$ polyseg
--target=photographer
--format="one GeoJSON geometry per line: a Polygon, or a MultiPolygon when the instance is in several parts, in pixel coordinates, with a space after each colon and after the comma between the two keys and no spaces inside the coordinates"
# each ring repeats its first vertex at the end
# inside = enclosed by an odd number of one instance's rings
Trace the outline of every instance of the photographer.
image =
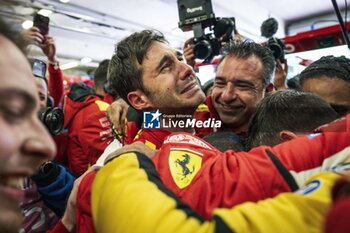
{"type": "MultiPolygon", "coordinates": [[[[56,56],[56,46],[53,38],[49,35],[42,35],[38,27],[32,27],[29,29],[22,31],[22,35],[25,40],[31,45],[39,47],[47,58],[48,62],[49,81],[45,78],[47,88],[48,96],[52,96],[52,98],[49,97],[49,100],[53,99],[53,104],[49,107],[58,107],[62,101],[64,93],[63,76],[61,69],[60,69],[58,60],[56,56]]],[[[55,159],[56,161],[65,165],[67,164],[66,147],[67,142],[67,138],[63,133],[54,137],[58,152],[55,159]]],[[[38,84],[43,86],[43,80],[40,80],[38,84]]],[[[42,99],[42,106],[44,106],[45,101],[42,99]]],[[[27,50],[31,49],[28,45],[27,50]]]]}
{"type": "Polygon", "coordinates": [[[53,38],[49,35],[42,35],[37,27],[31,27],[31,28],[23,31],[22,33],[24,37],[29,43],[37,46],[41,48],[42,52],[44,53],[48,60],[49,65],[48,66],[49,79],[48,86],[48,92],[52,97],[54,101],[54,106],[57,107],[62,100],[64,92],[63,80],[63,76],[62,72],[59,67],[59,63],[56,56],[56,46],[53,38]]]}
{"type": "Polygon", "coordinates": [[[54,136],[59,135],[63,128],[64,121],[64,117],[63,112],[61,109],[53,107],[54,106],[52,98],[48,93],[48,83],[45,77],[46,71],[46,64],[38,59],[29,59],[30,63],[31,63],[32,67],[33,74],[35,78],[35,82],[37,86],[40,103],[40,109],[38,114],[40,118],[47,128],[49,130],[50,134],[54,136]]]}

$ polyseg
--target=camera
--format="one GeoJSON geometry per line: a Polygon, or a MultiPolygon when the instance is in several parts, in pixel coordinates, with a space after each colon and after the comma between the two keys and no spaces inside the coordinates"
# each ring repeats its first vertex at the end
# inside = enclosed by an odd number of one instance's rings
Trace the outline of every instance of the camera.
{"type": "Polygon", "coordinates": [[[209,63],[215,56],[219,54],[221,47],[222,42],[227,42],[232,39],[232,33],[235,29],[235,20],[233,17],[227,18],[216,18],[212,8],[211,0],[177,0],[179,16],[179,21],[178,26],[184,31],[188,31],[193,30],[194,34],[194,53],[195,57],[204,60],[204,63],[209,63]],[[207,34],[204,32],[206,28],[209,28],[211,32],[207,34]]]}
{"type": "MultiPolygon", "coordinates": [[[[46,108],[41,110],[39,113],[39,117],[40,119],[44,124],[52,136],[53,135],[57,135],[63,130],[64,126],[64,116],[63,111],[59,108],[55,108],[50,96],[47,93],[47,104],[46,108]]],[[[43,61],[36,59],[29,59],[32,69],[33,75],[36,77],[44,80],[47,86],[47,81],[45,77],[46,73],[46,65],[43,61]]]]}
{"type": "Polygon", "coordinates": [[[263,22],[260,29],[261,29],[261,35],[267,38],[266,46],[271,50],[276,60],[278,59],[282,62],[286,61],[285,60],[285,45],[283,41],[275,37],[274,36],[274,35],[277,31],[278,27],[278,23],[276,19],[272,18],[269,18],[263,22]]]}
{"type": "Polygon", "coordinates": [[[275,59],[279,59],[282,63],[285,61],[285,44],[279,39],[275,37],[268,38],[267,45],[272,52],[275,59]]]}
{"type": "Polygon", "coordinates": [[[45,109],[39,114],[40,118],[40,119],[44,124],[50,133],[51,135],[55,136],[57,135],[63,130],[64,126],[64,115],[63,111],[59,108],[48,107],[45,109]]]}

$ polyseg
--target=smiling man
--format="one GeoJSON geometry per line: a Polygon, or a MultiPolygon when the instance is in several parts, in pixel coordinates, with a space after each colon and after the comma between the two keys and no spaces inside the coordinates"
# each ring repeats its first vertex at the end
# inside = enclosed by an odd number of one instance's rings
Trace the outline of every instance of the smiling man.
{"type": "Polygon", "coordinates": [[[198,119],[214,118],[221,120],[223,124],[221,128],[215,129],[199,129],[201,137],[213,131],[230,131],[242,136],[247,132],[249,120],[254,112],[257,105],[265,95],[266,90],[272,90],[273,86],[270,82],[275,70],[275,61],[269,49],[259,44],[252,42],[243,42],[238,44],[227,44],[223,49],[223,56],[218,64],[211,96],[207,97],[205,104],[199,107],[203,111],[197,111],[195,115],[198,119]]]}
{"type": "Polygon", "coordinates": [[[0,142],[1,158],[0,169],[0,232],[18,232],[22,222],[22,215],[19,205],[23,197],[23,192],[20,187],[21,182],[24,177],[33,175],[41,164],[49,159],[52,159],[55,153],[55,145],[46,129],[39,119],[37,115],[39,108],[39,101],[35,83],[30,66],[26,59],[19,49],[7,38],[8,32],[8,28],[4,23],[0,22],[0,127],[1,133],[0,142]]]}

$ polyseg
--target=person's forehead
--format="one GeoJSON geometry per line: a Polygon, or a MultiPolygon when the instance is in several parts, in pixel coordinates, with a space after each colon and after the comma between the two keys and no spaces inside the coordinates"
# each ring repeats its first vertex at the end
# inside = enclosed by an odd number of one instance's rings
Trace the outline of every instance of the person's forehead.
{"type": "Polygon", "coordinates": [[[175,49],[168,45],[168,44],[160,42],[154,42],[150,47],[147,52],[146,56],[146,60],[149,60],[154,61],[154,59],[159,60],[163,57],[160,56],[167,54],[173,54],[175,57],[177,53],[175,49]]]}
{"type": "Polygon", "coordinates": [[[321,96],[321,97],[332,96],[344,96],[344,98],[348,98],[350,95],[350,84],[347,82],[341,79],[335,77],[319,76],[320,77],[306,79],[302,84],[301,90],[305,91],[314,92],[321,96]]]}
{"type": "Polygon", "coordinates": [[[28,62],[24,56],[16,46],[2,35],[0,35],[0,88],[16,88],[21,89],[29,93],[29,94],[36,95],[36,88],[33,76],[28,62]]]}
{"type": "Polygon", "coordinates": [[[45,91],[47,90],[47,86],[45,80],[42,78],[35,77],[35,81],[37,86],[39,90],[45,91]]]}
{"type": "Polygon", "coordinates": [[[225,78],[245,78],[255,80],[260,80],[263,72],[263,65],[260,59],[255,56],[251,56],[247,58],[240,58],[233,56],[228,55],[224,58],[222,62],[218,65],[216,75],[217,76],[225,78]]]}
{"type": "Polygon", "coordinates": [[[247,67],[253,70],[263,68],[263,65],[261,60],[257,57],[253,55],[250,56],[245,58],[241,58],[236,56],[231,55],[227,55],[218,66],[218,70],[219,69],[227,68],[228,69],[233,65],[241,67],[247,67]]]}

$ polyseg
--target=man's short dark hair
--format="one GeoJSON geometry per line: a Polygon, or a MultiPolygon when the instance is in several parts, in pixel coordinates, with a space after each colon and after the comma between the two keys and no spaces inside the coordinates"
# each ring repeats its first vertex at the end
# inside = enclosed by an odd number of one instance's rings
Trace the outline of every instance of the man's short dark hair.
{"type": "Polygon", "coordinates": [[[100,62],[98,67],[96,69],[94,73],[94,81],[95,87],[99,87],[103,88],[103,87],[107,80],[107,77],[109,62],[111,60],[107,59],[106,59],[101,62],[100,62]]]}
{"type": "Polygon", "coordinates": [[[237,152],[245,150],[244,149],[243,142],[239,136],[231,132],[214,132],[203,137],[203,141],[204,140],[209,143],[214,147],[219,150],[219,151],[224,152],[228,150],[233,150],[237,152]]]}
{"type": "Polygon", "coordinates": [[[241,43],[229,43],[225,45],[222,49],[222,54],[224,55],[221,59],[218,65],[221,63],[226,56],[233,56],[241,59],[245,59],[254,56],[260,59],[263,65],[264,69],[263,73],[261,78],[264,86],[266,87],[270,83],[275,71],[275,61],[271,50],[266,47],[254,42],[250,41],[245,41],[241,43]]]}
{"type": "MultiPolygon", "coordinates": [[[[19,31],[14,28],[9,22],[5,22],[5,20],[4,19],[0,17],[0,35],[2,35],[12,42],[26,55],[27,51],[26,50],[28,43],[24,38],[19,32],[19,31]]],[[[5,6],[6,7],[12,7],[13,5],[16,1],[13,3],[12,3],[9,1],[5,1],[0,4],[1,7],[5,6]]]]}
{"type": "Polygon", "coordinates": [[[310,133],[317,127],[332,121],[338,118],[338,114],[334,111],[328,103],[318,96],[314,94],[289,90],[291,91],[279,91],[268,94],[258,105],[256,111],[251,120],[248,132],[247,150],[260,145],[267,145],[272,146],[281,143],[281,139],[279,137],[279,131],[286,130],[296,133],[310,133]]]}
{"type": "Polygon", "coordinates": [[[320,78],[325,76],[328,78],[335,78],[344,80],[350,84],[350,60],[344,56],[336,57],[331,55],[329,56],[324,56],[319,59],[311,64],[300,73],[300,84],[301,89],[305,80],[310,79],[320,78]]]}
{"type": "Polygon", "coordinates": [[[117,44],[116,48],[115,53],[112,57],[108,70],[108,79],[111,88],[115,90],[118,95],[126,101],[129,102],[127,98],[128,93],[139,89],[147,94],[147,90],[145,90],[144,85],[142,80],[143,72],[141,66],[149,49],[154,42],[168,43],[164,37],[162,33],[154,30],[146,30],[134,33],[121,41],[117,44]]]}

